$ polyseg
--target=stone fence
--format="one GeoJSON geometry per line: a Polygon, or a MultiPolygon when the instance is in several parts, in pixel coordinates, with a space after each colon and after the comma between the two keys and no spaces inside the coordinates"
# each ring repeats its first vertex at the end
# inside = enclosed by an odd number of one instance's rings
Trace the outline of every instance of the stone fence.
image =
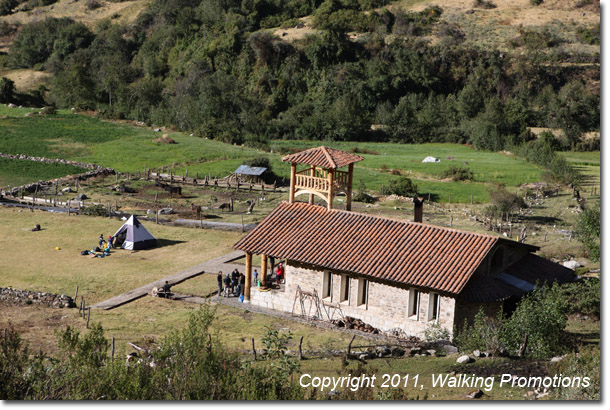
{"type": "Polygon", "coordinates": [[[11,304],[21,305],[38,304],[46,305],[46,306],[58,308],[71,308],[76,307],[74,300],[70,297],[66,295],[60,295],[43,292],[39,292],[15,289],[8,287],[6,288],[0,288],[0,301],[5,301],[11,304]]]}

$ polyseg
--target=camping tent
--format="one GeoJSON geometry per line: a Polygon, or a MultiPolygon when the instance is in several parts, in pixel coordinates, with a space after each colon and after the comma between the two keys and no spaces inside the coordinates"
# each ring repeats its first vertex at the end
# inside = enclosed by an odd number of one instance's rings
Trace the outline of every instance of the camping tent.
{"type": "Polygon", "coordinates": [[[136,250],[145,249],[156,246],[157,242],[156,238],[142,225],[133,214],[118,231],[114,234],[112,238],[116,238],[115,246],[130,250],[136,250]]]}

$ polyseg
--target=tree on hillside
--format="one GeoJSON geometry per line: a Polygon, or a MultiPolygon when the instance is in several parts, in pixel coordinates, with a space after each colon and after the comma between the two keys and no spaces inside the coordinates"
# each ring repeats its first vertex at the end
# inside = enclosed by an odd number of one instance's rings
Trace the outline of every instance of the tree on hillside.
{"type": "Polygon", "coordinates": [[[14,94],[15,87],[14,86],[14,81],[11,80],[3,76],[0,80],[0,103],[8,103],[12,101],[14,94]]]}

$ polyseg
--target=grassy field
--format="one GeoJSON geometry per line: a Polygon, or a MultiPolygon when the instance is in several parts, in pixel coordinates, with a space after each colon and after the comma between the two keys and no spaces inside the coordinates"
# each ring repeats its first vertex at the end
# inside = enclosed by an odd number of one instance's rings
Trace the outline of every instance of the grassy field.
{"type": "Polygon", "coordinates": [[[37,181],[51,179],[73,174],[79,174],[87,171],[83,168],[62,164],[53,164],[43,163],[21,160],[11,160],[0,157],[0,187],[14,186],[18,186],[37,181]]]}
{"type": "Polygon", "coordinates": [[[289,180],[290,165],[282,162],[280,152],[290,152],[296,149],[304,149],[324,144],[343,150],[359,150],[366,159],[355,166],[354,183],[356,188],[362,183],[370,190],[378,191],[392,180],[398,178],[398,173],[413,179],[422,195],[431,194],[433,199],[442,202],[464,202],[470,202],[471,198],[478,203],[488,202],[488,190],[494,183],[515,187],[527,182],[540,181],[542,169],[507,154],[477,151],[468,146],[456,144],[440,144],[342,143],[292,141],[274,141],[270,143],[271,153],[190,136],[184,133],[170,132],[169,137],[175,140],[177,144],[163,144],[152,142],[164,132],[154,132],[149,128],[109,122],[86,116],[66,113],[50,116],[22,117],[28,109],[8,108],[4,106],[0,108],[9,118],[0,119],[0,152],[62,158],[89,162],[114,168],[123,172],[135,172],[146,167],[171,169],[177,174],[208,174],[221,177],[229,174],[246,161],[256,157],[265,156],[270,160],[274,171],[279,177],[289,180]],[[443,171],[452,166],[468,167],[474,174],[475,180],[468,183],[459,183],[442,178],[443,171]],[[421,163],[426,156],[434,156],[440,159],[441,163],[421,163]]]}

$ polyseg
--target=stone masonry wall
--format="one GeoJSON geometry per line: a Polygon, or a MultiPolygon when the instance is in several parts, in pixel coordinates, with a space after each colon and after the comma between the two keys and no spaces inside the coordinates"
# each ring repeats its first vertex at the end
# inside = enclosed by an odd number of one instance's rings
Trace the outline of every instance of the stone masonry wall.
{"type": "MultiPolygon", "coordinates": [[[[332,296],[322,300],[326,303],[339,304],[344,315],[354,317],[362,320],[366,323],[383,331],[400,329],[410,336],[422,337],[425,329],[432,325],[434,321],[428,321],[428,306],[430,294],[420,289],[419,313],[418,317],[409,318],[407,315],[409,290],[370,281],[368,291],[368,304],[358,305],[358,277],[351,276],[350,281],[349,300],[340,303],[341,275],[334,272],[332,278],[332,296]]],[[[301,265],[290,261],[286,265],[286,286],[285,291],[260,292],[257,288],[252,288],[251,295],[251,303],[260,306],[286,312],[292,311],[297,286],[306,291],[316,290],[321,300],[323,295],[323,271],[313,267],[301,265]]],[[[451,333],[454,325],[454,318],[455,298],[440,296],[440,309],[438,323],[451,333]]],[[[296,302],[295,313],[301,314],[300,304],[296,302]]],[[[309,311],[309,303],[305,303],[305,309],[309,311]]],[[[313,315],[316,309],[311,309],[313,315]]]]}

